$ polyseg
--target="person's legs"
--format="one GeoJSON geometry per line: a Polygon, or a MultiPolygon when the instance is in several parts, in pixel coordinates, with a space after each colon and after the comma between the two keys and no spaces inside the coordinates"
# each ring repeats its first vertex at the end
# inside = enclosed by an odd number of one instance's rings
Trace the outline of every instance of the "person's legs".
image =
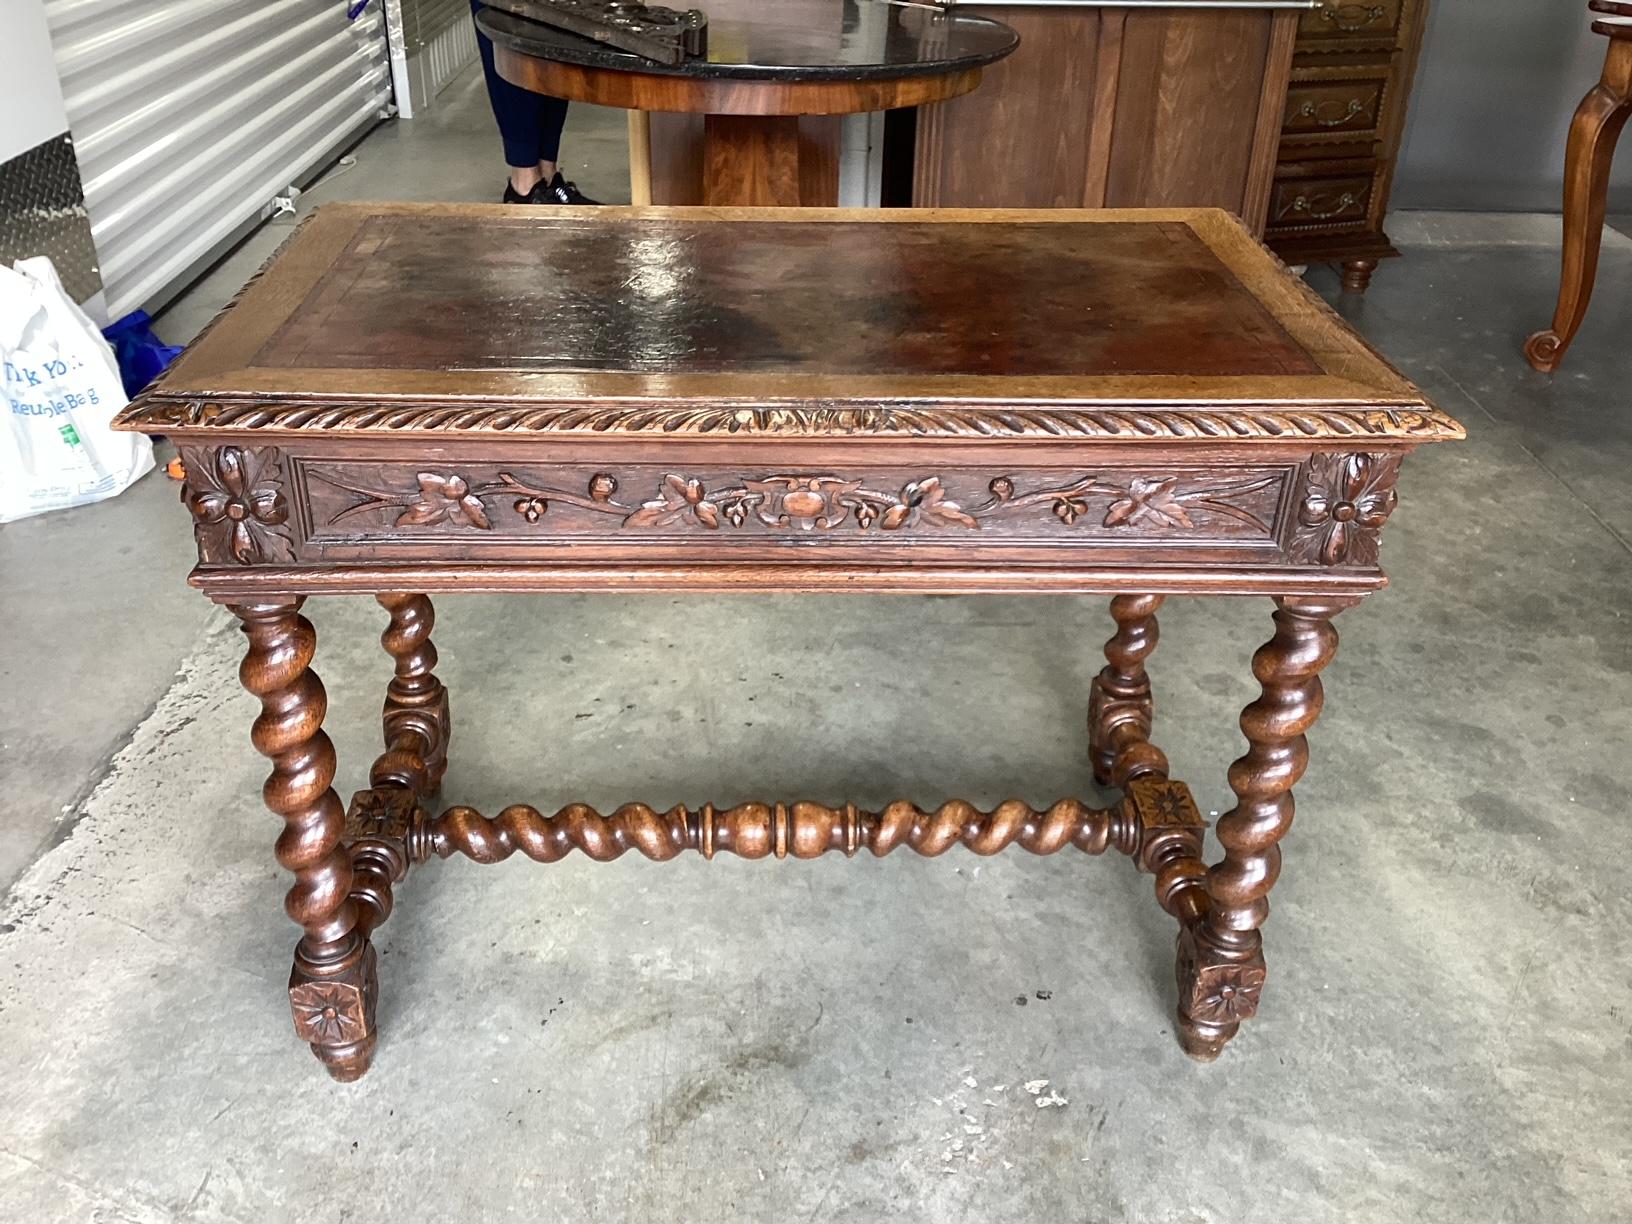
{"type": "MultiPolygon", "coordinates": [[[[503,145],[506,163],[510,169],[510,186],[517,195],[526,196],[540,182],[549,183],[554,178],[567,105],[565,100],[534,93],[504,80],[495,69],[493,43],[478,30],[477,39],[488,94],[503,145]]],[[[480,0],[472,0],[473,15],[483,7],[480,0]]]]}
{"type": "Polygon", "coordinates": [[[569,104],[565,99],[543,95],[535,95],[541,104],[539,108],[539,126],[538,165],[541,176],[547,183],[556,172],[562,133],[569,104]]]}

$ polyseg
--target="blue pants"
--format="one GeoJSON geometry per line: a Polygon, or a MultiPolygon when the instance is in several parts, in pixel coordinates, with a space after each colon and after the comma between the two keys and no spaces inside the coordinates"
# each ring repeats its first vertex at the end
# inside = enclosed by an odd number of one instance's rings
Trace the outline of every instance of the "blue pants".
{"type": "MultiPolygon", "coordinates": [[[[568,105],[565,100],[531,92],[501,79],[495,68],[493,42],[478,30],[477,37],[488,94],[504,147],[506,163],[513,167],[531,167],[540,162],[555,162],[558,158],[560,142],[568,105]]],[[[481,0],[472,0],[473,15],[483,7],[481,0]]]]}

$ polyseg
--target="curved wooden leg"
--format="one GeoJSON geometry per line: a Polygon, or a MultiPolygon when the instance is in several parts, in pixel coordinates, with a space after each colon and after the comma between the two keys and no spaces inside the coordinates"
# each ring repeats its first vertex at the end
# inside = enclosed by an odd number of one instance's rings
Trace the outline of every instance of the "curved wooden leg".
{"type": "Polygon", "coordinates": [[[1378,260],[1371,258],[1359,258],[1343,261],[1342,266],[1342,288],[1345,293],[1364,294],[1368,288],[1374,272],[1378,265],[1378,260]]]}
{"type": "Polygon", "coordinates": [[[317,644],[313,625],[298,613],[303,600],[290,598],[232,606],[250,642],[240,670],[241,683],[263,704],[252,731],[254,746],[273,763],[263,791],[266,805],[286,823],[276,846],[277,861],[296,876],[284,902],[287,913],[304,930],[296,950],[288,989],[296,1029],[336,1080],[354,1081],[367,1071],[376,1042],[375,1015],[377,983],[374,953],[359,922],[359,910],[350,895],[354,872],[342,842],[344,819],[342,804],[331,786],[336,767],[334,747],[322,728],[327,694],[310,665],[317,644]]]}
{"type": "Polygon", "coordinates": [[[1557,368],[1586,315],[1594,285],[1605,220],[1609,179],[1616,143],[1632,109],[1632,40],[1611,41],[1602,79],[1583,99],[1572,121],[1567,148],[1565,175],[1563,256],[1560,292],[1551,328],[1533,334],[1526,343],[1525,354],[1533,368],[1548,374],[1557,368]]]}
{"type": "Polygon", "coordinates": [[[451,720],[447,691],[434,672],[438,657],[430,636],[435,623],[432,602],[425,594],[392,594],[376,596],[391,617],[381,636],[382,645],[395,662],[395,674],[388,687],[383,714],[385,751],[371,769],[371,785],[377,787],[390,784],[402,786],[422,797],[437,792],[446,769],[451,720]]]}
{"type": "Polygon", "coordinates": [[[1111,602],[1111,613],[1118,627],[1103,649],[1108,663],[1093,680],[1088,721],[1090,752],[1096,782],[1124,788],[1132,778],[1145,774],[1167,775],[1168,761],[1150,741],[1153,723],[1153,694],[1144,663],[1158,643],[1159,629],[1156,614],[1166,597],[1159,595],[1118,595],[1111,602]]]}
{"type": "Polygon", "coordinates": [[[1255,1013],[1265,976],[1260,929],[1268,913],[1268,895],[1281,869],[1278,844],[1293,823],[1293,786],[1305,771],[1308,756],[1305,734],[1319,715],[1323,698],[1319,674],[1335,654],[1338,638],[1330,620],[1354,598],[1277,598],[1274,637],[1254,655],[1253,666],[1262,694],[1242,712],[1240,723],[1250,746],[1229,769],[1229,781],[1238,801],[1217,823],[1217,834],[1225,855],[1206,875],[1207,915],[1180,933],[1178,963],[1178,1035],[1185,1052],[1200,1060],[1214,1060],[1242,1022],[1255,1013]]]}

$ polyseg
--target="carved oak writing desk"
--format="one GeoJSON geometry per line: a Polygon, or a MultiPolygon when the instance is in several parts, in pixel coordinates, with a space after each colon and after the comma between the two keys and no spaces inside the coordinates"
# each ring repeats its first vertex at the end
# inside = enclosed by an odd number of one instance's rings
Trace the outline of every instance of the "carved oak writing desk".
{"type": "Polygon", "coordinates": [[[1222,211],[848,212],[829,210],[533,210],[475,206],[335,205],[322,208],[120,424],[177,438],[200,558],[190,582],[237,614],[250,641],[241,680],[263,703],[252,740],[273,763],[264,799],[285,822],[276,856],[296,876],[285,907],[302,929],[289,986],[296,1030],[339,1080],[362,1075],[375,1048],[376,967],[370,939],[410,866],[438,857],[559,859],[575,848],[594,859],[729,851],[749,858],[912,850],[1121,851],[1154,876],[1158,901],[1178,922],[1178,1033],[1189,1054],[1211,1059],[1255,1010],[1265,973],[1260,934],[1321,694],[1319,674],[1336,649],[1333,615],[1384,584],[1377,553],[1403,456],[1418,444],[1463,435],[1222,211]],[[510,806],[491,819],[463,806],[432,810],[449,750],[449,697],[435,673],[430,593],[449,591],[1015,592],[1109,593],[1116,626],[1087,705],[1094,777],[1120,794],[1106,809],[1067,797],[1040,811],[1013,799],[988,812],[955,800],[927,813],[903,800],[876,812],[804,802],[673,809],[510,806]],[[1154,742],[1147,665],[1165,595],[1271,596],[1275,629],[1252,663],[1262,693],[1240,717],[1249,748],[1228,772],[1238,802],[1216,825],[1223,858],[1203,864],[1204,820],[1154,742]],[[347,810],[339,800],[306,596],[374,593],[390,616],[382,641],[395,663],[384,704],[385,749],[347,810]]]}

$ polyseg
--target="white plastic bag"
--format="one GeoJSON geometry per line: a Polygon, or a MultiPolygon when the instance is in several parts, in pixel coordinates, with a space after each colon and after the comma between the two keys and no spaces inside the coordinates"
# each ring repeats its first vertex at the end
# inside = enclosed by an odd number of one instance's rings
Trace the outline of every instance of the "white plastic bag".
{"type": "Polygon", "coordinates": [[[112,431],[108,423],[126,402],[114,353],[93,322],[65,292],[48,257],[19,260],[11,270],[0,264],[0,360],[3,364],[4,422],[0,426],[0,523],[43,512],[90,503],[116,495],[153,467],[152,443],[145,436],[112,431]]]}

